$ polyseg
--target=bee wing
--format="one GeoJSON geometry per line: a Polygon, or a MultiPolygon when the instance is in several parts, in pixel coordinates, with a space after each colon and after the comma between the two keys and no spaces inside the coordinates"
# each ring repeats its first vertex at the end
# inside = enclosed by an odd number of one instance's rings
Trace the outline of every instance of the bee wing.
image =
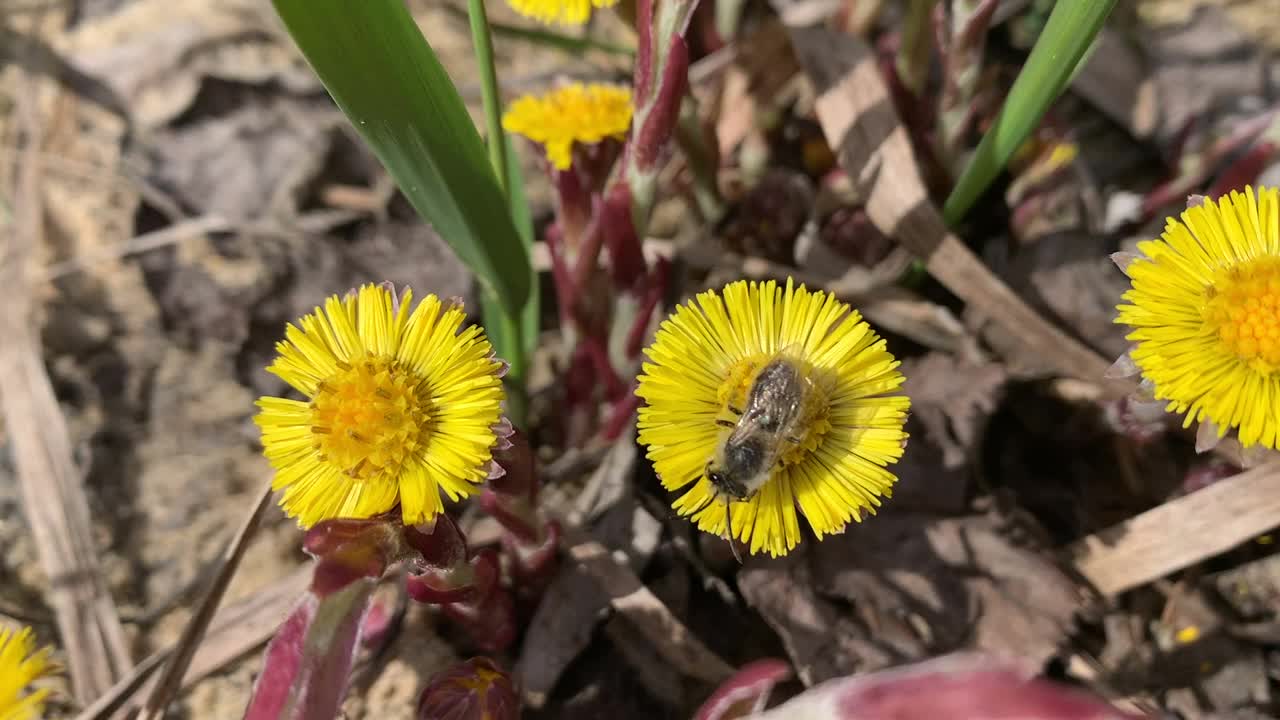
{"type": "Polygon", "coordinates": [[[770,468],[775,464],[784,449],[782,445],[782,438],[775,432],[765,429],[759,421],[758,417],[754,417],[748,412],[730,433],[726,441],[727,445],[744,445],[748,443],[753,443],[766,450],[762,468],[770,468]]]}
{"type": "Polygon", "coordinates": [[[780,357],[766,365],[757,375],[752,387],[744,417],[750,419],[761,419],[775,430],[791,426],[798,417],[811,384],[802,365],[791,358],[780,357]]]}

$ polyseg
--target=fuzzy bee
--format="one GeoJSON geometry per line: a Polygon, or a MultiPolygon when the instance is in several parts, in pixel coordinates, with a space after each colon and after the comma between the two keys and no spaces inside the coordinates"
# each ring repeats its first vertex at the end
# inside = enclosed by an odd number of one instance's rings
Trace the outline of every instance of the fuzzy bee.
{"type": "Polygon", "coordinates": [[[736,422],[722,418],[716,421],[727,429],[722,434],[713,457],[707,462],[704,471],[715,491],[711,501],[723,498],[726,510],[726,531],[733,553],[740,561],[735,544],[729,508],[732,502],[749,500],[767,483],[788,449],[802,443],[816,414],[817,396],[813,380],[803,365],[786,353],[780,353],[761,366],[752,380],[742,410],[730,405],[729,410],[738,416],[736,422]]]}

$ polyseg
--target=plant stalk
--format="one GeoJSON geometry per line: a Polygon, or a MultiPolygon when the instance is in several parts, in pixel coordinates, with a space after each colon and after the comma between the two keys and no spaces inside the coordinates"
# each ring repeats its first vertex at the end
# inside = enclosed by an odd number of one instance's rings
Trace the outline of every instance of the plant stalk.
{"type": "Polygon", "coordinates": [[[953,226],[958,223],[1001,171],[1016,148],[1029,136],[1052,103],[1063,91],[1115,4],[1115,0],[1071,0],[1055,4],[1046,25],[1008,94],[1007,100],[982,140],[944,205],[943,216],[948,225],[953,226]]]}
{"type": "Polygon", "coordinates": [[[482,102],[486,126],[486,144],[493,171],[505,199],[509,197],[507,173],[507,148],[501,124],[501,112],[491,32],[483,0],[468,0],[468,14],[475,53],[480,72],[482,102]]]}

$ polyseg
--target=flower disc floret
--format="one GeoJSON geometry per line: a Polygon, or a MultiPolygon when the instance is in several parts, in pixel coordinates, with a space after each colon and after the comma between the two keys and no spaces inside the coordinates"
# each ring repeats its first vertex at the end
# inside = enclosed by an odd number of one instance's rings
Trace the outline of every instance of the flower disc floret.
{"type": "Polygon", "coordinates": [[[1139,256],[1124,266],[1133,283],[1124,296],[1116,322],[1130,326],[1131,360],[1169,411],[1185,414],[1184,427],[1194,422],[1211,422],[1219,437],[1235,427],[1242,445],[1276,449],[1280,440],[1280,195],[1275,188],[1250,188],[1187,209],[1178,219],[1170,218],[1160,239],[1138,243],[1139,256]]]}
{"type": "Polygon", "coordinates": [[[386,287],[367,285],[343,298],[330,297],[323,306],[286,329],[286,340],[277,344],[278,357],[268,369],[307,397],[304,401],[266,396],[257,402],[262,411],[254,418],[263,431],[264,453],[277,471],[273,487],[284,492],[280,505],[305,528],[330,518],[365,518],[392,510],[399,503],[406,524],[424,523],[443,509],[441,492],[455,500],[473,493],[488,474],[501,413],[503,364],[495,359],[480,327],[463,327],[466,315],[459,304],[445,305],[434,295],[428,295],[413,309],[408,289],[398,298],[386,287]]]}
{"type": "Polygon", "coordinates": [[[49,646],[36,651],[34,636],[30,628],[23,628],[16,632],[9,628],[0,627],[0,720],[37,720],[42,717],[45,701],[49,693],[48,688],[26,693],[27,686],[35,680],[53,672],[54,667],[50,659],[52,650],[49,646]]]}
{"type": "Polygon", "coordinates": [[[609,138],[623,139],[630,125],[633,111],[632,96],[629,88],[616,85],[572,83],[541,96],[524,96],[513,102],[503,117],[503,129],[519,134],[544,146],[548,159],[555,168],[562,170],[571,167],[573,143],[594,144],[609,138]]]}
{"type": "Polygon", "coordinates": [[[810,291],[789,281],[783,287],[774,282],[734,282],[719,292],[707,291],[680,307],[662,323],[649,349],[636,393],[646,402],[639,410],[639,437],[665,488],[680,493],[672,505],[682,515],[690,516],[701,530],[724,536],[730,523],[734,537],[747,543],[751,553],[786,554],[799,543],[801,514],[819,539],[876,510],[897,479],[886,467],[901,458],[908,435],[903,429],[910,400],[897,393],[903,381],[898,362],[857,312],[828,293],[810,291]],[[799,373],[807,387],[797,411],[804,420],[788,430],[793,434],[777,439],[781,449],[764,482],[746,500],[727,502],[708,476],[708,465],[732,430],[724,426],[746,409],[755,382],[767,365],[782,360],[799,373]]]}

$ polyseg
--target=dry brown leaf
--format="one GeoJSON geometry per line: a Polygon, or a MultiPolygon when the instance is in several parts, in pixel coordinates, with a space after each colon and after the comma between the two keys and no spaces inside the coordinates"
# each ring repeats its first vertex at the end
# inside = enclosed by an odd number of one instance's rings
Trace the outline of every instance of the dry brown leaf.
{"type": "Polygon", "coordinates": [[[250,96],[231,97],[239,104],[230,114],[207,114],[198,120],[155,132],[150,145],[153,182],[168,190],[192,212],[216,214],[237,223],[271,214],[288,217],[289,211],[296,211],[300,189],[311,182],[321,170],[332,141],[332,132],[342,120],[335,113],[319,111],[319,107],[286,98],[256,103],[250,96]]]}
{"type": "Polygon", "coordinates": [[[1082,597],[1078,588],[1042,555],[1011,544],[990,516],[944,518],[927,514],[889,511],[809,547],[806,551],[784,560],[752,562],[738,577],[744,595],[779,634],[805,683],[960,649],[976,649],[1025,657],[1034,663],[1048,660],[1065,640],[1082,597]]]}
{"type": "Polygon", "coordinates": [[[857,623],[833,601],[818,594],[813,586],[812,575],[805,552],[801,550],[780,559],[750,561],[738,574],[738,586],[749,604],[756,609],[780,638],[802,682],[808,686],[841,676],[888,667],[895,661],[895,653],[885,647],[865,628],[857,623]]]}
{"type": "Polygon", "coordinates": [[[283,34],[274,32],[280,23],[268,4],[246,0],[222,0],[213,4],[204,0],[134,0],[117,11],[80,24],[57,44],[84,73],[100,78],[125,100],[137,129],[146,131],[166,125],[189,107],[207,77],[254,84],[272,81],[297,92],[315,92],[320,84],[303,59],[283,34]]]}
{"type": "MultiPolygon", "coordinates": [[[[986,423],[1001,399],[1008,376],[1003,366],[997,363],[974,364],[943,353],[932,352],[922,357],[904,360],[902,371],[906,378],[902,391],[912,399],[912,415],[922,422],[930,440],[942,449],[942,465],[948,469],[964,465],[974,454],[983,435],[986,423]]],[[[918,440],[912,438],[912,450],[918,440]]]]}
{"type": "MultiPolygon", "coordinates": [[[[559,569],[555,578],[542,597],[528,628],[514,672],[519,677],[526,703],[538,709],[545,704],[564,671],[590,644],[596,625],[606,616],[611,597],[583,564],[565,562],[559,569]]],[[[636,503],[628,478],[632,475],[638,453],[634,442],[616,443],[588,482],[588,491],[578,496],[578,505],[583,517],[591,517],[589,535],[608,548],[624,548],[632,570],[642,572],[649,560],[655,545],[649,539],[637,544],[637,535],[644,535],[655,541],[660,528],[658,522],[636,503]],[[591,510],[601,508],[599,516],[591,510]]]]}
{"type": "Polygon", "coordinates": [[[991,515],[944,518],[920,514],[894,512],[850,528],[844,535],[818,545],[813,554],[814,580],[820,592],[852,602],[869,621],[887,622],[896,617],[909,617],[923,645],[935,653],[943,650],[974,649],[1021,656],[1040,663],[1050,658],[1067,636],[1084,595],[1044,554],[1015,545],[991,515]]]}
{"type": "Polygon", "coordinates": [[[1209,579],[1224,601],[1243,619],[1261,619],[1280,615],[1280,554],[1273,554],[1241,565],[1237,567],[1217,574],[1209,579]]]}
{"type": "MultiPolygon", "coordinates": [[[[1204,127],[1204,120],[1213,116],[1244,110],[1240,100],[1251,97],[1261,99],[1274,97],[1276,81],[1263,53],[1257,52],[1255,43],[1234,23],[1217,3],[1195,2],[1197,6],[1180,20],[1146,28],[1135,35],[1146,52],[1156,85],[1159,114],[1156,138],[1165,143],[1171,143],[1190,121],[1204,127]]],[[[1275,16],[1273,7],[1269,14],[1275,16]]]]}
{"type": "Polygon", "coordinates": [[[1097,37],[1084,63],[1072,79],[1071,89],[1088,100],[1104,113],[1127,129],[1133,137],[1146,138],[1155,131],[1160,110],[1157,104],[1156,84],[1148,68],[1143,53],[1119,31],[1104,27],[1097,37]]]}

